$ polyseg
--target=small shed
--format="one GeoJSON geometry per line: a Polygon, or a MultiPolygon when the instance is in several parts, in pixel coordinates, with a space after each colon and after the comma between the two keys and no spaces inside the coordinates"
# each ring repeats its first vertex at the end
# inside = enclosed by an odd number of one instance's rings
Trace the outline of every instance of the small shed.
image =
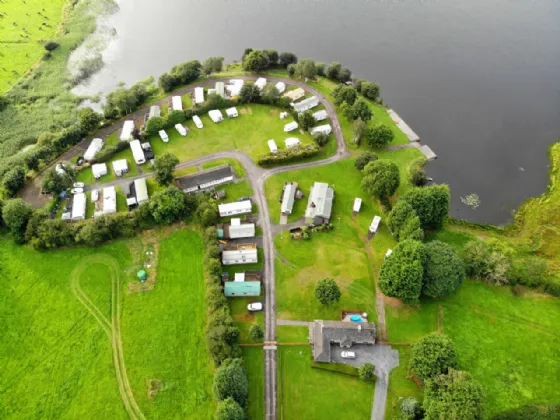
{"type": "Polygon", "coordinates": [[[376,215],[373,219],[371,224],[369,228],[369,232],[372,233],[376,233],[379,227],[379,225],[381,221],[381,217],[380,217],[376,215]]]}
{"type": "Polygon", "coordinates": [[[254,281],[249,281],[237,282],[224,282],[224,293],[226,297],[237,297],[254,296],[252,297],[260,296],[261,292],[261,286],[260,282],[254,281]]]}
{"type": "Polygon", "coordinates": [[[91,201],[95,203],[96,202],[99,200],[99,190],[96,189],[91,191],[91,201]]]}
{"type": "Polygon", "coordinates": [[[280,115],[280,119],[284,119],[288,117],[288,113],[286,112],[282,112],[278,115],[280,115]]]}
{"type": "Polygon", "coordinates": [[[230,118],[234,118],[238,117],[238,112],[236,108],[234,107],[226,109],[226,113],[229,119],[230,118]]]}
{"type": "Polygon", "coordinates": [[[129,172],[128,163],[126,159],[120,159],[122,160],[117,160],[112,162],[113,170],[114,171],[116,176],[123,176],[124,174],[129,172]]]}
{"type": "Polygon", "coordinates": [[[359,213],[361,208],[362,200],[361,198],[355,198],[353,206],[353,213],[357,214],[358,213],[359,213]]]}
{"type": "Polygon", "coordinates": [[[241,272],[239,273],[235,273],[234,275],[234,279],[233,281],[237,282],[241,282],[245,281],[245,272],[241,272]]]}
{"type": "Polygon", "coordinates": [[[267,80],[268,79],[260,77],[262,78],[258,78],[256,82],[255,81],[255,86],[256,86],[261,90],[265,87],[267,83],[267,80]]]}
{"type": "Polygon", "coordinates": [[[210,110],[209,112],[209,116],[212,120],[214,123],[218,123],[224,119],[222,114],[220,110],[216,109],[217,110],[210,110]]]}
{"type": "Polygon", "coordinates": [[[298,127],[298,123],[294,121],[285,125],[284,130],[284,132],[290,132],[296,130],[298,127]]]}
{"type": "Polygon", "coordinates": [[[272,139],[270,140],[268,140],[268,146],[270,150],[271,153],[276,153],[278,149],[278,148],[274,140],[272,139]]]}
{"type": "Polygon", "coordinates": [[[286,90],[286,86],[284,82],[278,82],[275,86],[279,93],[281,94],[286,90]]]}
{"type": "Polygon", "coordinates": [[[299,139],[297,138],[288,138],[285,140],[285,144],[286,148],[289,148],[294,147],[300,144],[301,143],[299,139]]]}
{"type": "Polygon", "coordinates": [[[92,165],[92,172],[95,179],[98,179],[108,173],[108,171],[106,163],[98,163],[92,165]]]}

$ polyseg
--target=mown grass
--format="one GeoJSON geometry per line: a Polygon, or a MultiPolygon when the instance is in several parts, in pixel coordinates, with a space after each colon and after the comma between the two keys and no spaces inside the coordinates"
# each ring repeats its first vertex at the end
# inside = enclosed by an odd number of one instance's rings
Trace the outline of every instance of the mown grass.
{"type": "Polygon", "coordinates": [[[246,177],[246,172],[244,168],[238,160],[234,159],[220,159],[216,160],[202,164],[202,167],[204,170],[216,167],[225,164],[230,164],[235,172],[236,177],[241,178],[246,177]]]}
{"type": "Polygon", "coordinates": [[[249,420],[260,420],[264,418],[264,355],[261,347],[243,347],[242,352],[246,370],[249,381],[248,407],[247,412],[249,420]]]}
{"type": "Polygon", "coordinates": [[[226,192],[226,197],[219,202],[230,202],[237,201],[238,198],[249,196],[250,198],[253,194],[253,189],[248,181],[241,181],[233,184],[229,184],[222,188],[217,189],[222,190],[226,192]]]}

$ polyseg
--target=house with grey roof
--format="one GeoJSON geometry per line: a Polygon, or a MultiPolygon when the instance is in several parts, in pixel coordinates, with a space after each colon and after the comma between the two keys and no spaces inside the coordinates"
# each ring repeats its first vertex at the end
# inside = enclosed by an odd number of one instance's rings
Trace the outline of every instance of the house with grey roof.
{"type": "Polygon", "coordinates": [[[356,344],[363,344],[374,345],[376,340],[376,328],[375,324],[368,322],[361,322],[357,323],[351,322],[337,321],[315,320],[312,325],[310,339],[313,349],[313,360],[316,362],[332,362],[331,354],[336,348],[347,349],[356,344]]]}
{"type": "Polygon", "coordinates": [[[327,183],[315,182],[311,189],[307,208],[305,214],[306,223],[310,224],[311,223],[318,225],[319,224],[328,223],[330,219],[334,197],[334,191],[327,183]]]}

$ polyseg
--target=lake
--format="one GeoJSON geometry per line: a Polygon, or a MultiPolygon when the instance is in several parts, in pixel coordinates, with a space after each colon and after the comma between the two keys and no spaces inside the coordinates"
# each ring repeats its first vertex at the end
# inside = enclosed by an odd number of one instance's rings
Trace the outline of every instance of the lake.
{"type": "Polygon", "coordinates": [[[439,157],[427,167],[435,182],[449,184],[452,192],[451,216],[477,222],[503,224],[511,220],[512,213],[526,198],[544,193],[548,180],[549,162],[547,152],[549,145],[560,139],[560,2],[532,0],[500,1],[426,1],[222,0],[186,1],[120,0],[120,10],[107,21],[116,29],[116,36],[103,53],[105,67],[80,89],[81,93],[111,92],[120,80],[130,84],[149,75],[157,77],[179,62],[211,56],[224,56],[228,62],[239,60],[245,47],[290,51],[302,58],[310,57],[323,62],[339,61],[352,70],[354,76],[379,82],[384,100],[420,135],[422,143],[429,145],[439,157]],[[478,209],[472,210],[460,201],[468,193],[478,193],[481,203],[478,209]]]}

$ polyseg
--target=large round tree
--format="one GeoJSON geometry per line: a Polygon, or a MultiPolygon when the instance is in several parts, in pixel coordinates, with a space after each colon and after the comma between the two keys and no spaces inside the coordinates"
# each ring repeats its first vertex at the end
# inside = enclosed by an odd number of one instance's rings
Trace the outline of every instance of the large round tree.
{"type": "Polygon", "coordinates": [[[363,190],[369,194],[382,200],[386,199],[394,194],[399,186],[400,182],[400,178],[399,169],[396,163],[387,159],[378,159],[367,164],[364,169],[364,176],[361,184],[363,190]]]}
{"type": "Polygon", "coordinates": [[[431,333],[422,338],[412,346],[412,353],[409,365],[409,371],[414,374],[424,383],[438,375],[447,373],[449,369],[457,367],[457,355],[453,343],[450,338],[443,334],[435,333],[431,333]]]}
{"type": "Polygon", "coordinates": [[[215,415],[215,420],[245,420],[246,416],[243,409],[235,400],[231,398],[227,398],[219,403],[215,415]]]}
{"type": "Polygon", "coordinates": [[[424,253],[425,255],[422,294],[433,298],[437,298],[449,295],[459,288],[466,276],[464,266],[462,261],[451,246],[440,241],[428,242],[424,247],[424,253]]]}
{"type": "Polygon", "coordinates": [[[388,296],[402,299],[405,304],[416,304],[421,293],[423,272],[423,245],[419,241],[411,240],[406,240],[399,243],[395,248],[391,256],[384,261],[380,272],[379,281],[379,285],[383,293],[388,296]]]}
{"type": "Polygon", "coordinates": [[[320,280],[317,284],[315,290],[315,294],[320,303],[324,305],[328,305],[339,301],[341,296],[341,292],[339,287],[334,280],[329,278],[325,278],[320,280]]]}
{"type": "Polygon", "coordinates": [[[231,397],[240,405],[244,407],[247,402],[248,392],[248,381],[245,369],[243,366],[243,361],[238,358],[233,359],[226,359],[218,369],[215,374],[213,388],[215,396],[218,401],[221,401],[231,397]]]}
{"type": "Polygon", "coordinates": [[[388,226],[395,239],[399,241],[407,239],[411,239],[422,240],[423,236],[423,232],[420,226],[420,221],[414,209],[406,202],[402,200],[399,200],[390,212],[388,220],[388,226]]]}

